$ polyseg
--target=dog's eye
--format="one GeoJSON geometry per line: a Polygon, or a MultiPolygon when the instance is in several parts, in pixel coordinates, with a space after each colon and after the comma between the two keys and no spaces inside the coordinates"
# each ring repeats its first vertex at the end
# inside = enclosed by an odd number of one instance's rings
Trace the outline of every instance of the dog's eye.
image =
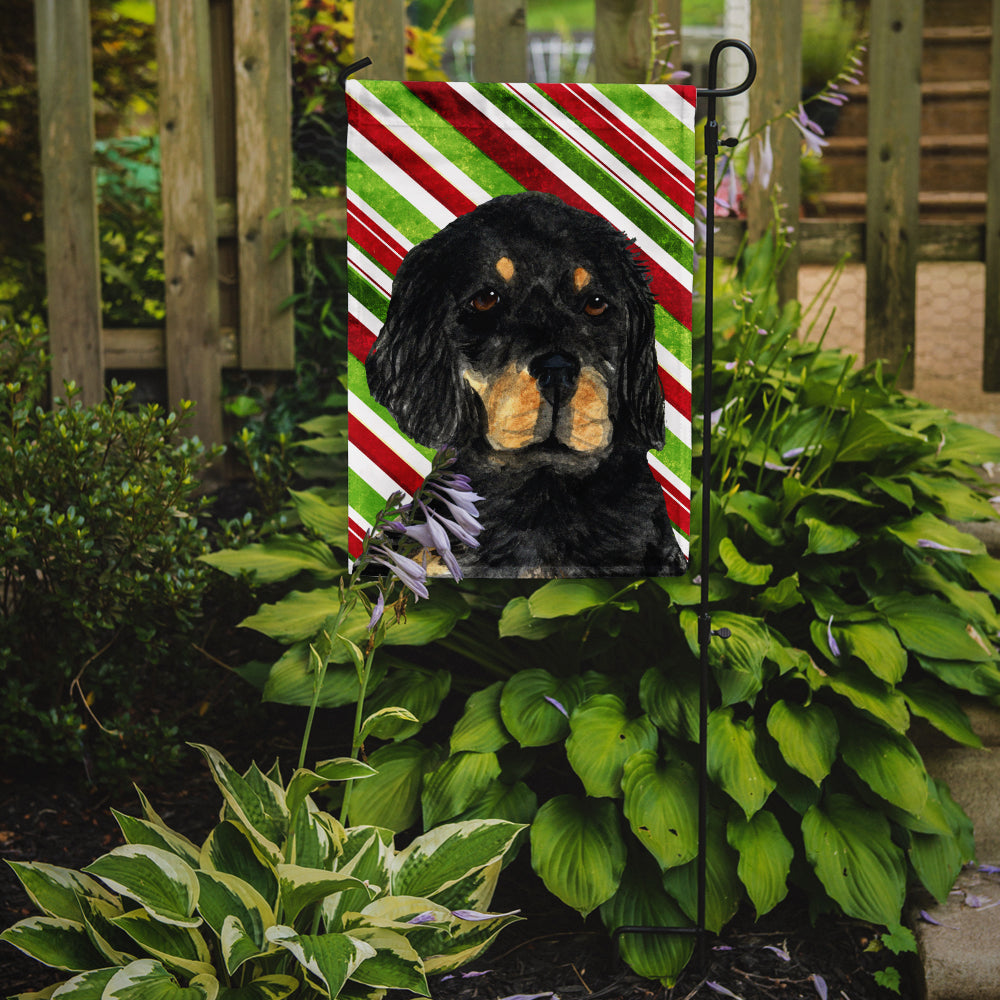
{"type": "Polygon", "coordinates": [[[485,312],[490,310],[496,306],[500,301],[500,297],[499,293],[492,289],[485,289],[477,294],[471,301],[475,309],[480,312],[485,312]]]}
{"type": "Polygon", "coordinates": [[[608,308],[609,304],[607,300],[601,296],[592,296],[584,303],[584,311],[587,315],[596,317],[602,315],[608,308]]]}

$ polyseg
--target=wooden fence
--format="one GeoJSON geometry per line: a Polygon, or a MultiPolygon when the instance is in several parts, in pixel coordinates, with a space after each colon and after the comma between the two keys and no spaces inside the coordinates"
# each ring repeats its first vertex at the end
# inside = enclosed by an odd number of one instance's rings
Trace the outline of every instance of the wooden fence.
{"type": "MultiPolygon", "coordinates": [[[[189,398],[198,402],[196,433],[206,441],[222,441],[221,369],[276,371],[293,365],[292,315],[281,306],[292,290],[291,256],[286,244],[296,218],[306,218],[314,236],[343,239],[345,213],[342,198],[291,205],[289,0],[157,0],[157,25],[166,284],[166,328],[112,331],[101,326],[87,0],[36,0],[50,325],[54,386],[73,378],[87,402],[101,398],[107,369],[166,369],[169,401],[189,398]]],[[[871,0],[867,212],[865,221],[799,220],[797,210],[784,220],[797,234],[796,248],[781,279],[784,296],[795,295],[798,264],[837,261],[846,252],[867,268],[866,355],[897,363],[911,352],[903,380],[912,384],[917,262],[922,260],[985,261],[987,276],[983,388],[1000,391],[1000,60],[1000,0],[993,0],[988,190],[986,224],[919,221],[918,184],[922,0],[871,0]]],[[[751,36],[760,70],[750,94],[751,128],[799,102],[802,0],[752,0],[751,36]]],[[[595,73],[600,82],[643,82],[647,71],[650,15],[681,24],[682,0],[595,0],[595,73]]],[[[525,0],[474,0],[477,80],[525,78],[525,0]]],[[[768,189],[748,192],[746,221],[725,220],[715,246],[722,256],[733,251],[745,227],[754,235],[767,225],[775,192],[786,205],[799,205],[799,134],[789,122],[773,134],[776,168],[768,189]]],[[[356,52],[374,61],[362,75],[403,79],[405,48],[405,0],[356,0],[356,52]]]]}

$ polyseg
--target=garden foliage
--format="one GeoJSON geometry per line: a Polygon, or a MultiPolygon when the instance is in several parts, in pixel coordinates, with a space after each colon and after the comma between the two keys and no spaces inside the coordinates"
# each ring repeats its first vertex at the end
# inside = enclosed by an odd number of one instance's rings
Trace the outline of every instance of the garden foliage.
{"type": "MultiPolygon", "coordinates": [[[[711,489],[695,494],[692,567],[700,567],[702,544],[709,544],[712,626],[732,633],[709,646],[707,927],[718,932],[744,902],[763,915],[796,887],[806,891],[815,912],[834,909],[898,932],[907,884],[920,883],[942,900],[973,850],[970,822],[942,784],[929,777],[909,733],[916,716],[967,747],[980,744],[958,699],[999,696],[1000,564],[954,522],[994,518],[975,466],[1000,459],[1000,440],[900,393],[878,363],[856,369],[852,359],[808,339],[800,305],[778,306],[773,280],[783,249],[769,238],[749,247],[716,293],[711,489]],[[709,503],[710,537],[699,538],[700,512],[709,503]]],[[[351,820],[400,830],[488,816],[529,823],[532,864],[552,893],[583,914],[598,911],[609,929],[635,924],[689,925],[696,919],[697,797],[700,590],[694,568],[690,576],[657,580],[440,583],[387,635],[394,655],[381,657],[368,689],[368,704],[400,706],[420,721],[402,721],[367,750],[378,775],[358,786],[351,800],[351,820]],[[450,691],[469,695],[444,747],[418,738],[450,691]],[[423,656],[406,647],[435,642],[423,656]]],[[[293,494],[304,532],[276,534],[264,543],[212,559],[229,573],[254,572],[261,581],[291,580],[292,590],[245,622],[288,646],[278,663],[248,669],[268,699],[306,705],[313,694],[308,642],[340,600],[336,585],[345,538],[332,526],[341,512],[313,493],[293,494]]],[[[637,972],[670,982],[691,955],[690,937],[625,936],[622,952],[637,972]]],[[[336,639],[320,704],[349,705],[358,690],[348,644],[336,639]]],[[[334,451],[344,431],[334,422],[325,428],[334,451]]],[[[695,371],[696,406],[704,383],[704,368],[695,371]]]]}
{"type": "Polygon", "coordinates": [[[188,641],[197,626],[208,574],[197,558],[207,550],[206,530],[197,521],[204,504],[194,498],[199,476],[209,457],[203,445],[185,433],[186,409],[168,415],[155,406],[131,408],[129,386],[113,385],[105,403],[83,407],[76,388],[68,384],[65,400],[46,410],[39,404],[46,391],[47,369],[40,323],[0,323],[0,573],[0,738],[4,759],[63,764],[83,758],[99,769],[116,769],[158,753],[176,753],[176,732],[153,713],[130,717],[138,693],[149,692],[152,671],[162,681],[191,665],[188,641]]]}
{"type": "Polygon", "coordinates": [[[200,846],[166,826],[141,793],[142,819],[115,813],[126,842],[79,872],[47,864],[14,862],[11,866],[42,915],[26,918],[3,932],[1,938],[52,968],[75,974],[58,988],[59,997],[110,1000],[149,997],[201,1000],[280,1000],[285,997],[381,998],[390,988],[428,997],[427,974],[453,970],[478,956],[516,913],[487,913],[504,857],[522,828],[504,821],[446,824],[397,850],[390,830],[369,826],[345,827],[317,807],[311,795],[330,782],[369,780],[374,770],[353,758],[339,758],[296,771],[285,785],[276,767],[265,773],[254,765],[241,775],[216,750],[201,746],[225,804],[219,822],[200,846]]]}

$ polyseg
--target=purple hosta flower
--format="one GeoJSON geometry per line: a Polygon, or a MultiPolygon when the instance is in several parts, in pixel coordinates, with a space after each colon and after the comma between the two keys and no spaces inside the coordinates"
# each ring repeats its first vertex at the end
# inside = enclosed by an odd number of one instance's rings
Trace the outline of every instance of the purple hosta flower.
{"type": "Polygon", "coordinates": [[[828,988],[824,978],[817,974],[813,974],[810,978],[812,979],[814,987],[821,1000],[827,1000],[828,996],[828,988]]]}
{"type": "Polygon", "coordinates": [[[367,629],[370,632],[374,630],[381,619],[384,612],[385,603],[383,591],[379,590],[378,597],[368,624],[367,629]]]}
{"type": "Polygon", "coordinates": [[[568,718],[569,714],[566,709],[558,700],[551,696],[545,695],[543,699],[552,705],[563,715],[568,718]]]}
{"type": "Polygon", "coordinates": [[[500,917],[514,916],[520,913],[520,909],[503,913],[488,913],[465,909],[451,910],[452,915],[462,920],[473,922],[485,921],[500,917]]]}
{"type": "Polygon", "coordinates": [[[372,545],[369,549],[370,561],[383,566],[388,569],[409,589],[418,597],[428,598],[429,594],[426,585],[426,569],[411,558],[392,551],[382,545],[372,545]]]}
{"type": "Polygon", "coordinates": [[[435,922],[437,918],[435,913],[432,911],[425,911],[408,920],[407,923],[413,925],[419,925],[427,923],[435,922]]]}
{"type": "Polygon", "coordinates": [[[800,102],[798,113],[790,118],[800,132],[808,151],[818,156],[822,156],[822,149],[829,143],[821,136],[825,135],[822,128],[809,117],[801,103],[800,102]]]}
{"type": "Polygon", "coordinates": [[[988,874],[1000,874],[1000,866],[985,864],[983,865],[979,865],[977,871],[988,874]]]}
{"type": "Polygon", "coordinates": [[[707,981],[705,985],[714,992],[732,998],[735,1000],[743,1000],[740,996],[719,983],[711,981],[707,981]]]}
{"type": "Polygon", "coordinates": [[[454,979],[468,979],[482,977],[490,974],[494,970],[485,970],[483,971],[471,971],[445,975],[441,977],[440,981],[443,982],[454,979]]]}
{"type": "Polygon", "coordinates": [[[727,164],[724,170],[722,182],[715,194],[716,211],[725,215],[738,213],[739,205],[742,195],[740,188],[739,180],[732,157],[726,157],[727,164]]]}
{"type": "Polygon", "coordinates": [[[763,135],[751,146],[747,169],[747,180],[749,184],[758,183],[761,188],[765,190],[769,188],[774,166],[774,156],[771,141],[771,125],[765,127],[763,135]]]}
{"type": "Polygon", "coordinates": [[[785,962],[790,962],[790,954],[785,948],[772,945],[765,945],[763,950],[768,950],[772,952],[785,962]]]}
{"type": "Polygon", "coordinates": [[[840,658],[841,654],[841,651],[839,646],[834,637],[832,630],[833,617],[832,613],[828,620],[827,635],[828,643],[830,650],[834,657],[840,658]]]}
{"type": "Polygon", "coordinates": [[[921,538],[917,540],[917,547],[962,554],[972,555],[972,551],[968,549],[953,547],[928,539],[921,538]]]}

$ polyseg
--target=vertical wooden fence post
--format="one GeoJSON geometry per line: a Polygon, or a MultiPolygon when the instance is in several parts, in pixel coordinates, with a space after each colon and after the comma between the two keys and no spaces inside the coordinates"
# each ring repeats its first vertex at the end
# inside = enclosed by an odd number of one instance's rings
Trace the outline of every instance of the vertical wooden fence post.
{"type": "Polygon", "coordinates": [[[44,186],[44,221],[48,306],[49,345],[52,358],[52,395],[62,395],[64,381],[76,381],[82,402],[89,405],[101,401],[104,391],[96,185],[94,163],[93,89],[89,0],[35,0],[42,167],[44,186]]]}
{"type": "Polygon", "coordinates": [[[294,327],[292,310],[281,306],[294,290],[288,209],[291,201],[291,146],[290,9],[287,0],[247,0],[233,5],[234,64],[236,88],[237,222],[240,291],[239,338],[240,365],[246,369],[294,369],[294,327]],[[285,247],[275,255],[276,248],[284,241],[285,247]]]}
{"type": "Polygon", "coordinates": [[[162,195],[164,222],[164,265],[166,281],[166,348],[168,396],[171,405],[185,398],[198,404],[191,430],[205,442],[222,442],[221,389],[220,384],[218,262],[208,0],[158,0],[156,25],[159,83],[162,195]]]}
{"type": "Polygon", "coordinates": [[[475,56],[474,71],[476,80],[480,82],[518,81],[526,79],[527,55],[527,42],[524,0],[474,0],[474,20],[475,56]]]}
{"type": "MultiPolygon", "coordinates": [[[[751,40],[761,72],[749,92],[750,132],[754,132],[771,119],[797,107],[801,98],[801,65],[802,5],[799,0],[757,0],[751,7],[751,40]]],[[[799,232],[801,135],[793,123],[786,119],[779,119],[771,127],[774,167],[768,187],[764,189],[757,180],[747,193],[748,234],[751,240],[758,239],[766,232],[774,217],[773,202],[780,204],[780,224],[792,230],[793,245],[777,278],[779,298],[784,301],[796,298],[798,293],[798,270],[800,261],[799,232]]],[[[740,123],[734,122],[729,130],[732,134],[740,123]]]]}
{"type": "Polygon", "coordinates": [[[372,60],[372,65],[355,74],[361,78],[381,79],[402,81],[406,79],[405,66],[405,31],[406,25],[405,0],[360,0],[355,6],[355,57],[360,59],[366,56],[372,60]]]}
{"type": "Polygon", "coordinates": [[[645,83],[648,75],[651,44],[650,21],[652,0],[595,0],[594,62],[597,83],[645,83]]]}
{"type": "Polygon", "coordinates": [[[915,368],[916,278],[919,213],[919,182],[923,0],[871,0],[870,19],[868,152],[867,157],[866,267],[867,271],[865,360],[884,359],[900,371],[900,388],[912,388],[915,368]]]}
{"type": "Polygon", "coordinates": [[[990,392],[1000,391],[1000,0],[993,0],[992,11],[991,71],[990,94],[986,234],[985,258],[986,262],[986,288],[983,369],[983,390],[990,392]]]}

